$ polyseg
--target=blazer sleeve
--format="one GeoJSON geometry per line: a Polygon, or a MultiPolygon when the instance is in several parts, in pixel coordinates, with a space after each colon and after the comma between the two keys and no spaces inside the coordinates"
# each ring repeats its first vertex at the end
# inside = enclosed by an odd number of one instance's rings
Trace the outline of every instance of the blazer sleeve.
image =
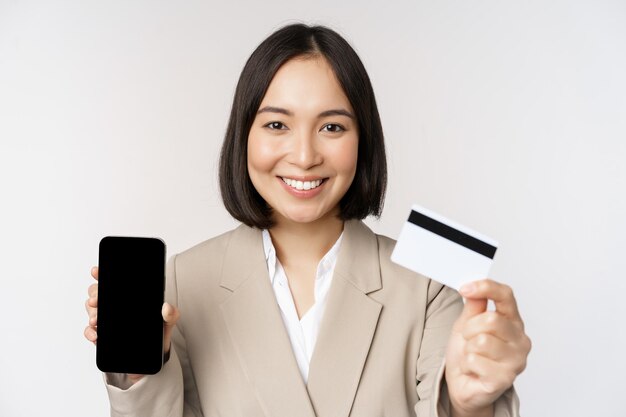
{"type": "MultiPolygon", "coordinates": [[[[417,365],[416,377],[418,401],[414,409],[417,417],[451,417],[450,402],[445,377],[445,355],[447,344],[453,325],[463,308],[463,301],[457,292],[431,280],[429,287],[425,325],[417,365]]],[[[495,417],[519,417],[519,400],[512,386],[495,403],[495,417]]]]}
{"type": "MultiPolygon", "coordinates": [[[[172,345],[169,359],[163,366],[160,372],[154,375],[147,375],[134,385],[130,384],[125,374],[104,374],[105,382],[110,402],[112,417],[202,417],[199,399],[192,370],[189,363],[182,321],[180,319],[172,333],[172,345]]],[[[182,310],[178,302],[178,297],[176,277],[176,255],[169,260],[167,267],[166,296],[166,301],[182,310]]]]}

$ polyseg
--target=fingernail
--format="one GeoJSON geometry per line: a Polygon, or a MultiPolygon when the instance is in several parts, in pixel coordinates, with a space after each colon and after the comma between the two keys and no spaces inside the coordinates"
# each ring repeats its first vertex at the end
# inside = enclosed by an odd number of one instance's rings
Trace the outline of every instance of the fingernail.
{"type": "Polygon", "coordinates": [[[462,285],[459,291],[462,295],[469,295],[473,293],[475,289],[475,285],[473,283],[470,283],[462,285]]]}

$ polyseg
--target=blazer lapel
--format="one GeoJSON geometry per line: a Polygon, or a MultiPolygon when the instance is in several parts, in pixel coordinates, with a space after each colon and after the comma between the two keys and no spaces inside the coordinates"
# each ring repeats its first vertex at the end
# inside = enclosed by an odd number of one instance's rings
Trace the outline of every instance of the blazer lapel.
{"type": "Polygon", "coordinates": [[[367,296],[368,293],[378,290],[382,287],[379,269],[377,237],[362,223],[357,221],[347,221],[344,227],[344,236],[328,298],[326,308],[310,366],[308,385],[308,392],[315,411],[318,416],[348,416],[350,412],[376,328],[382,305],[367,296]]]}
{"type": "Polygon", "coordinates": [[[234,292],[221,306],[223,316],[230,336],[243,368],[253,389],[256,393],[266,416],[271,417],[315,416],[304,382],[298,368],[284,324],[269,280],[260,231],[242,225],[234,233],[225,256],[221,286],[234,292]]]}

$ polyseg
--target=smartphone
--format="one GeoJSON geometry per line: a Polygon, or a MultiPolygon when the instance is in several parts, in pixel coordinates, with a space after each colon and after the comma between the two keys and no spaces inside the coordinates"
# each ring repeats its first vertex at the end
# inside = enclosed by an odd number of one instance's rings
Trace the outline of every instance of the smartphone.
{"type": "Polygon", "coordinates": [[[155,374],[160,371],[163,363],[163,321],[161,312],[164,301],[166,246],[160,238],[106,236],[99,243],[98,300],[96,358],[97,367],[104,372],[143,374],[155,374]]]}

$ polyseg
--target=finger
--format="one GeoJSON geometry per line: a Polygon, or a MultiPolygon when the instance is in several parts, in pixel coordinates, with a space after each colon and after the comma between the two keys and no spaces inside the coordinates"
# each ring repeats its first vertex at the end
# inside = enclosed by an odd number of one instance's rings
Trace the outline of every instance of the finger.
{"type": "Polygon", "coordinates": [[[92,308],[94,307],[89,306],[89,299],[88,299],[85,304],[86,306],[86,310],[91,324],[91,320],[97,317],[97,308],[92,308]]]}
{"type": "Polygon", "coordinates": [[[96,329],[90,326],[87,326],[84,331],[84,334],[85,338],[91,342],[95,343],[97,339],[97,333],[96,329]]]}
{"type": "Polygon", "coordinates": [[[180,317],[180,313],[178,309],[168,303],[164,303],[162,309],[162,314],[164,322],[164,340],[165,352],[169,352],[171,343],[171,334],[176,323],[180,317]]]}
{"type": "Polygon", "coordinates": [[[98,280],[98,268],[99,267],[95,266],[91,268],[91,274],[94,279],[98,280]]]}
{"type": "Polygon", "coordinates": [[[128,377],[131,381],[134,384],[143,378],[146,375],[140,374],[127,374],[128,377]]]}
{"type": "Polygon", "coordinates": [[[490,299],[494,301],[497,311],[513,319],[521,320],[514,295],[512,289],[508,286],[489,279],[485,279],[469,283],[461,287],[460,294],[469,299],[490,299]]]}
{"type": "Polygon", "coordinates": [[[487,358],[497,362],[515,356],[516,351],[512,345],[492,335],[483,333],[468,340],[464,349],[466,354],[473,353],[487,358]]]}
{"type": "Polygon", "coordinates": [[[89,309],[90,308],[97,308],[98,306],[98,298],[96,297],[91,297],[89,298],[88,298],[86,303],[89,309]]]}
{"type": "Polygon", "coordinates": [[[90,317],[94,316],[97,312],[97,308],[91,305],[93,303],[97,303],[97,300],[95,299],[88,298],[85,302],[85,308],[88,315],[90,317]]]}
{"type": "Polygon", "coordinates": [[[487,305],[487,299],[467,299],[462,312],[455,324],[455,331],[463,331],[466,323],[472,318],[486,311],[487,305]]]}
{"type": "Polygon", "coordinates": [[[476,377],[481,384],[485,392],[491,394],[499,393],[503,392],[512,385],[517,375],[513,370],[493,360],[478,354],[472,353],[468,353],[465,357],[461,364],[461,371],[467,375],[476,377]]]}
{"type": "Polygon", "coordinates": [[[88,287],[88,293],[90,297],[97,297],[98,291],[98,284],[96,283],[92,284],[88,287]]]}
{"type": "Polygon", "coordinates": [[[473,317],[467,321],[463,327],[462,332],[463,337],[467,340],[476,337],[481,334],[489,334],[498,338],[506,342],[511,342],[519,339],[524,334],[519,322],[514,321],[495,311],[486,311],[473,317]]]}
{"type": "Polygon", "coordinates": [[[164,322],[167,327],[173,327],[176,323],[178,319],[180,314],[177,308],[166,302],[162,306],[162,314],[164,322]]]}

